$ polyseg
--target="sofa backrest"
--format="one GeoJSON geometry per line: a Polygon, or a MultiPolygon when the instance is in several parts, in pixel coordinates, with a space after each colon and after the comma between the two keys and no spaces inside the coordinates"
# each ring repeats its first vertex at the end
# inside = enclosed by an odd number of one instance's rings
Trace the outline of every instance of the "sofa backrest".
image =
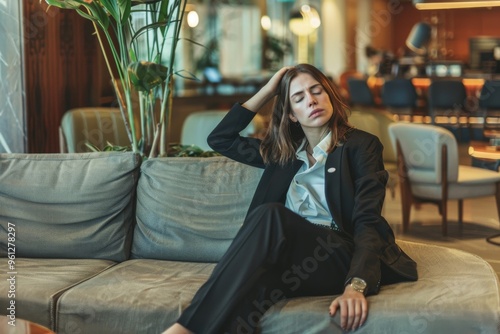
{"type": "MultiPolygon", "coordinates": [[[[106,153],[58,154],[0,154],[0,230],[8,231],[9,226],[15,229],[15,257],[64,258],[95,258],[122,261],[129,257],[134,216],[135,189],[137,182],[140,163],[140,157],[133,153],[106,153]]],[[[6,237],[2,237],[0,255],[4,258],[7,254],[6,237]]]]}
{"type": "Polygon", "coordinates": [[[134,233],[131,258],[147,258],[165,260],[216,262],[223,255],[242,224],[261,174],[263,170],[235,162],[224,157],[200,158],[179,158],[154,158],[143,162],[137,189],[137,224],[134,233]]]}

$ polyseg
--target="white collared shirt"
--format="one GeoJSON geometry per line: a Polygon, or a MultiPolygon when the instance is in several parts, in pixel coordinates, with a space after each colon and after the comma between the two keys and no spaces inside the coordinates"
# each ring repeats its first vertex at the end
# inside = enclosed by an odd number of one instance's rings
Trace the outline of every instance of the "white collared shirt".
{"type": "Polygon", "coordinates": [[[288,189],[285,206],[315,224],[320,224],[330,227],[333,221],[326,199],[325,190],[325,168],[326,160],[328,155],[327,151],[331,138],[331,133],[328,133],[313,150],[313,156],[316,161],[315,165],[309,166],[309,161],[305,147],[306,140],[305,139],[297,151],[296,155],[298,159],[305,162],[294,177],[288,189]]]}

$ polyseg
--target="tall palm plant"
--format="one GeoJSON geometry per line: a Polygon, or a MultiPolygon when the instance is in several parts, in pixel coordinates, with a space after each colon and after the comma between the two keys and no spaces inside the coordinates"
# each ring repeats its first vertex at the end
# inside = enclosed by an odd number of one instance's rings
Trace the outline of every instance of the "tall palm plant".
{"type": "Polygon", "coordinates": [[[47,4],[61,8],[74,10],[83,17],[92,21],[110,74],[113,79],[114,67],[118,75],[117,81],[113,80],[131,143],[132,151],[151,157],[158,155],[165,156],[167,147],[166,141],[172,110],[174,75],[193,77],[189,72],[175,71],[174,66],[176,50],[180,35],[187,0],[44,0],[47,4]],[[134,92],[138,92],[139,102],[139,110],[134,110],[132,101],[134,92]],[[154,113],[156,101],[161,102],[160,115],[154,113]],[[106,50],[112,55],[108,58],[106,50]],[[135,124],[138,117],[140,124],[135,124]],[[109,58],[115,63],[113,67],[109,58]]]}

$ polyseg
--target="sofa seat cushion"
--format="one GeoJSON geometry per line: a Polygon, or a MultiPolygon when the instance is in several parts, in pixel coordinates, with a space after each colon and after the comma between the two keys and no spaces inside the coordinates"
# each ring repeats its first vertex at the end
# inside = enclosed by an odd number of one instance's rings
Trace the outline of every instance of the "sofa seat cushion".
{"type": "Polygon", "coordinates": [[[134,231],[132,250],[132,258],[144,258],[166,260],[206,262],[216,262],[223,255],[242,224],[262,172],[259,168],[247,166],[224,157],[200,158],[176,158],[147,159],[141,166],[141,174],[137,189],[137,225],[134,231]]]}
{"type": "Polygon", "coordinates": [[[93,259],[88,260],[82,259],[77,260],[63,259],[42,259],[16,258],[15,263],[15,274],[7,274],[7,280],[3,274],[0,283],[0,314],[11,314],[9,308],[11,299],[15,301],[15,317],[29,320],[54,330],[56,311],[55,307],[58,297],[64,292],[77,284],[86,280],[114,265],[113,261],[93,259]],[[9,291],[14,291],[15,296],[10,295],[9,291]],[[15,283],[15,288],[11,287],[10,283],[15,283]],[[8,279],[14,276],[12,281],[8,281],[8,279]]]}
{"type": "MultiPolygon", "coordinates": [[[[489,264],[477,256],[457,250],[412,242],[398,241],[402,249],[418,262],[420,281],[383,286],[380,294],[368,297],[370,312],[366,323],[357,333],[497,333],[500,311],[500,306],[497,276],[489,264]]],[[[140,259],[123,262],[64,293],[59,300],[58,307],[57,330],[58,334],[79,332],[88,333],[125,334],[130,333],[157,334],[176,321],[181,312],[185,309],[200,286],[208,279],[215,264],[140,259]]],[[[320,296],[291,299],[277,304],[266,313],[262,321],[262,333],[311,333],[343,333],[339,326],[339,315],[332,318],[328,315],[328,307],[335,296],[320,296]]]]}
{"type": "Polygon", "coordinates": [[[203,283],[207,280],[215,265],[208,263],[182,262],[141,259],[125,261],[64,293],[59,300],[57,308],[58,312],[57,325],[56,329],[58,334],[88,333],[100,334],[138,334],[158,334],[176,321],[180,314],[189,304],[195,293],[203,283]]]}
{"type": "MultiPolygon", "coordinates": [[[[134,217],[133,208],[140,161],[140,156],[129,152],[65,154],[0,154],[0,229],[6,231],[13,226],[15,230],[16,257],[32,258],[95,258],[122,261],[129,257],[134,217]]],[[[7,248],[0,247],[0,257],[7,257],[7,248]]]]}
{"type": "MultiPolygon", "coordinates": [[[[475,255],[454,249],[403,241],[397,241],[402,249],[417,262],[419,271],[419,281],[383,286],[378,295],[368,297],[370,311],[366,324],[355,333],[385,334],[390,333],[500,333],[500,299],[498,279],[496,274],[488,263],[475,255]]],[[[267,312],[263,319],[263,334],[284,333],[343,333],[339,326],[340,321],[338,313],[332,320],[328,314],[328,308],[334,297],[295,298],[279,303],[267,312]]]]}

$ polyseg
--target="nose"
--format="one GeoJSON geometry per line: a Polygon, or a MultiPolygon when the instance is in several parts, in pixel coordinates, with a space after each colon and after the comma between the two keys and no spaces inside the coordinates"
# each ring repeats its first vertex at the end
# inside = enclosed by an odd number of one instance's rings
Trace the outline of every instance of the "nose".
{"type": "Polygon", "coordinates": [[[317,100],[315,99],[314,95],[310,94],[312,93],[307,93],[308,97],[309,106],[312,106],[317,104],[317,100]]]}

